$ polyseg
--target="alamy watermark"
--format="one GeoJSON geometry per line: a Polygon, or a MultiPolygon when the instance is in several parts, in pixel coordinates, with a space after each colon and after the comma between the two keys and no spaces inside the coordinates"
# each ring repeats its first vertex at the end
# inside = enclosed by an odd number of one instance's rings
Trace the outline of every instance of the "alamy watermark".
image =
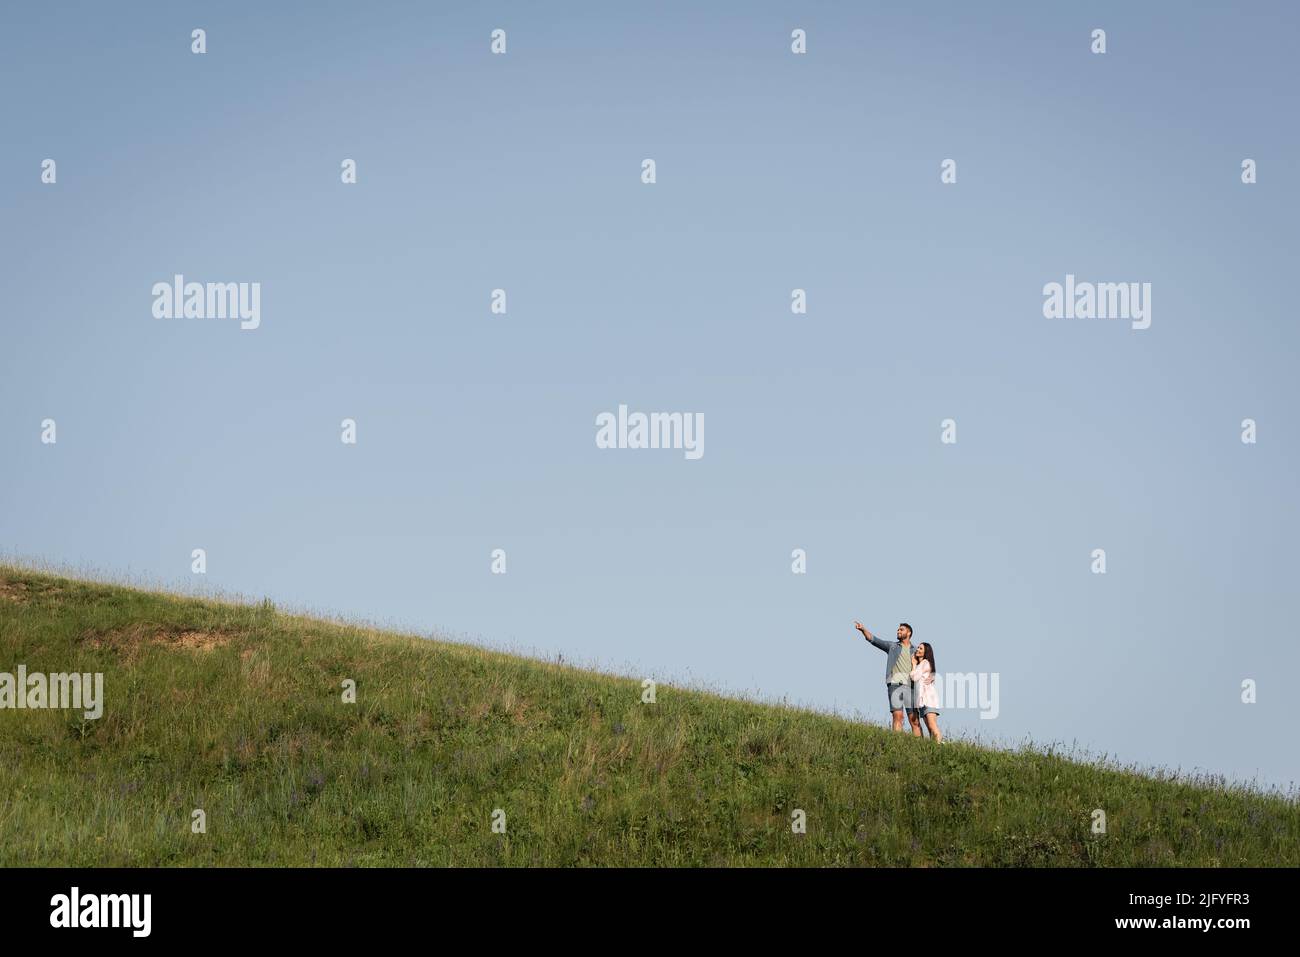
{"type": "Polygon", "coordinates": [[[698,460],[704,455],[703,438],[704,424],[702,412],[673,412],[629,413],[627,405],[619,404],[617,414],[602,411],[596,418],[597,430],[595,440],[597,447],[603,449],[683,449],[687,460],[698,460]]]}
{"type": "Polygon", "coordinates": [[[135,938],[149,937],[151,931],[151,909],[152,897],[150,893],[112,894],[82,893],[79,887],[73,886],[68,894],[56,894],[50,900],[51,912],[49,922],[52,928],[129,928],[135,938]]]}
{"type": "Polygon", "coordinates": [[[981,719],[991,720],[997,718],[1000,712],[999,695],[1000,673],[965,673],[947,672],[935,675],[934,687],[938,694],[938,704],[934,709],[940,712],[957,709],[979,709],[981,719]]]}
{"type": "Polygon", "coordinates": [[[241,329],[254,330],[260,326],[260,282],[186,282],[183,275],[175,274],[171,282],[156,282],[150,291],[154,298],[152,313],[156,319],[239,319],[241,329]]]}
{"type": "Polygon", "coordinates": [[[0,709],[66,709],[83,710],[85,719],[98,720],[103,714],[103,673],[28,673],[25,665],[19,664],[16,673],[0,672],[0,709]]]}
{"type": "Polygon", "coordinates": [[[1131,329],[1140,330],[1147,329],[1151,323],[1151,282],[1106,282],[1102,283],[1076,282],[1074,274],[1066,274],[1065,283],[1049,282],[1043,286],[1043,314],[1045,318],[1086,319],[1110,319],[1131,320],[1131,329]]]}

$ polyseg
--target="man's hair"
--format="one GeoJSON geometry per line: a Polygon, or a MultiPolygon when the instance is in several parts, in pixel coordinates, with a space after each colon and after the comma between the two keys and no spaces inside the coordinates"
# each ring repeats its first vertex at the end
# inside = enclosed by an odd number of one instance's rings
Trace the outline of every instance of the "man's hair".
{"type": "Polygon", "coordinates": [[[901,622],[899,627],[907,629],[909,638],[913,635],[913,630],[911,625],[905,622],[901,622]]]}

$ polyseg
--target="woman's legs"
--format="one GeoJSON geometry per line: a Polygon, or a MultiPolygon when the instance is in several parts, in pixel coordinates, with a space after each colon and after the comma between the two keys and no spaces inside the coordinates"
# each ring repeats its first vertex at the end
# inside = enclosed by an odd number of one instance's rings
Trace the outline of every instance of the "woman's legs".
{"type": "Polygon", "coordinates": [[[931,739],[938,743],[942,741],[942,734],[937,723],[937,715],[928,712],[925,716],[925,720],[931,739]]]}

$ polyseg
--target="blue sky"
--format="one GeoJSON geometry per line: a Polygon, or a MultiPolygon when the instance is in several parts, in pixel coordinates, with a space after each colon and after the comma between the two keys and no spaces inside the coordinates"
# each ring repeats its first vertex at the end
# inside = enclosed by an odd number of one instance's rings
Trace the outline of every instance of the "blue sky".
{"type": "Polygon", "coordinates": [[[672,679],[884,719],[883,655],[854,636],[854,618],[888,636],[901,619],[934,644],[940,670],[1000,674],[1000,716],[946,712],[950,732],[1004,741],[1068,742],[1114,758],[1288,786],[1298,772],[1289,682],[1296,671],[1297,330],[1291,288],[1297,203],[1294,51],[1300,15],[1286,5],[942,4],[901,7],[804,3],[605,5],[225,4],[11,6],[0,13],[0,192],[6,328],[0,353],[0,546],[6,553],[191,587],[190,550],[207,549],[204,587],[672,679]],[[152,317],[151,286],[178,273],[197,281],[261,283],[262,326],[152,317]],[[1091,281],[1152,283],[1152,324],[1043,318],[1043,286],[1069,274],[1091,281]],[[706,454],[596,448],[595,416],[618,408],[703,413],[706,454]],[[508,291],[507,315],[488,312],[493,288],[508,291]],[[340,443],[341,419],[357,420],[357,445],[340,443]],[[792,29],[808,31],[808,54],[790,53],[792,29]],[[790,313],[793,288],[807,289],[808,314],[790,313]],[[492,29],[507,30],[508,53],[489,53],[492,29]],[[492,549],[506,549],[508,574],[490,573],[492,549]],[[358,183],[339,182],[344,158],[358,161],[358,183]],[[1257,160],[1258,183],[1241,184],[1242,159],[1257,160]],[[792,549],[808,552],[807,574],[790,573],[792,549]],[[1107,53],[1089,52],[1092,29],[1107,30],[1107,53]],[[57,444],[40,443],[42,419],[57,421],[57,444]],[[956,159],[957,184],[940,184],[939,165],[956,159]],[[943,419],[957,421],[957,444],[939,442],[943,419]],[[1240,442],[1245,417],[1258,421],[1258,443],[1240,442]],[[57,184],[40,182],[43,159],[57,160],[57,184]],[[196,27],[207,30],[207,54],[189,52],[196,27]],[[1092,549],[1106,549],[1107,574],[1092,574],[1092,549]],[[657,161],[657,183],[640,182],[642,159],[657,161]],[[1245,678],[1258,681],[1257,703],[1240,701],[1245,678]]]}

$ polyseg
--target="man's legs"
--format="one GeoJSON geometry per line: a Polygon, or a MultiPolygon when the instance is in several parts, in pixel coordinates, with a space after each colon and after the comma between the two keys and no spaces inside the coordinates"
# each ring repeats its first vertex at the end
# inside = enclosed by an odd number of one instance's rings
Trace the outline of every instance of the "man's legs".
{"type": "Polygon", "coordinates": [[[922,728],[920,718],[918,712],[914,709],[908,709],[907,714],[910,723],[913,736],[922,737],[922,728]]]}
{"type": "Polygon", "coordinates": [[[911,704],[909,696],[910,688],[903,684],[886,685],[892,722],[893,731],[903,731],[903,718],[904,710],[910,708],[911,704]]]}

